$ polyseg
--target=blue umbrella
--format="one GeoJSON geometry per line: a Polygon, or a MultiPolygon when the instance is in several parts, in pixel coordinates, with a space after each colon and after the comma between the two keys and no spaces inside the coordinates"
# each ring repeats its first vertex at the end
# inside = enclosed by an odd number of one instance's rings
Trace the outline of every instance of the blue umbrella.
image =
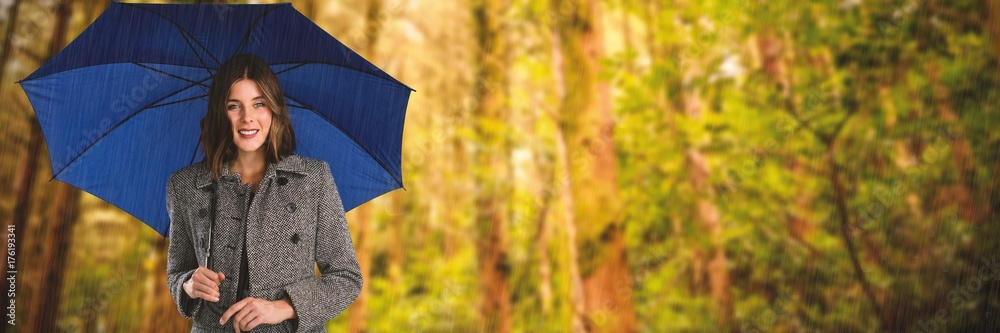
{"type": "Polygon", "coordinates": [[[199,124],[207,109],[207,92],[217,68],[234,54],[251,53],[263,59],[277,75],[288,102],[291,121],[297,137],[296,154],[328,161],[346,211],[385,193],[403,187],[401,171],[401,139],[406,107],[412,89],[379,69],[322,30],[288,3],[257,5],[191,4],[139,4],[115,2],[72,43],[19,83],[27,95],[41,126],[48,148],[53,177],[107,201],[149,225],[163,236],[169,235],[169,220],[165,204],[167,178],[172,172],[203,159],[199,124]]]}

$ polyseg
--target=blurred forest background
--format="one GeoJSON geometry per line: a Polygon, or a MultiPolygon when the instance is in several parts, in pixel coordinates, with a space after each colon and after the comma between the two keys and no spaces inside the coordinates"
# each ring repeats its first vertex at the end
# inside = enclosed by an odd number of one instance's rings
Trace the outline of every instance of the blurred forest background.
{"type": "MultiPolygon", "coordinates": [[[[393,191],[347,213],[366,284],[359,300],[327,325],[334,332],[992,332],[1000,330],[1000,196],[1000,71],[1000,0],[848,0],[826,1],[756,0],[460,0],[295,0],[294,7],[364,57],[416,89],[409,106],[403,148],[404,190],[393,191]]],[[[6,332],[180,332],[190,327],[166,291],[165,257],[168,241],[136,219],[97,198],[51,179],[47,150],[26,97],[15,81],[28,75],[80,33],[109,5],[107,0],[0,0],[0,123],[5,128],[0,143],[0,217],[17,232],[17,326],[2,325],[6,332]]]]}

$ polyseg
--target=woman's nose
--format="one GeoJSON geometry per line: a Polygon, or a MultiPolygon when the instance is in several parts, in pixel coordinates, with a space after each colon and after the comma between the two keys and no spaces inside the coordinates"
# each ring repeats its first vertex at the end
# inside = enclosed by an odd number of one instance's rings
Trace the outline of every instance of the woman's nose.
{"type": "Polygon", "coordinates": [[[240,118],[242,123],[248,123],[252,122],[252,118],[250,114],[250,113],[245,110],[241,110],[240,113],[240,118]]]}

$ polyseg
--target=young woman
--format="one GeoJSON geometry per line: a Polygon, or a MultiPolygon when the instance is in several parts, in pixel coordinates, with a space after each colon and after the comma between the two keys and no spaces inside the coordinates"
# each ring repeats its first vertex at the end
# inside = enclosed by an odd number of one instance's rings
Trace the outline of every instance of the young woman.
{"type": "Polygon", "coordinates": [[[362,281],[341,200],[328,165],[325,161],[294,155],[295,138],[283,93],[275,75],[264,61],[252,55],[237,55],[221,66],[209,89],[207,112],[201,123],[201,142],[206,159],[173,172],[167,183],[167,208],[171,220],[167,264],[168,286],[182,316],[194,319],[192,332],[325,332],[325,323],[343,311],[360,293],[362,281]],[[315,276],[314,264],[318,265],[322,277],[315,276]]]}

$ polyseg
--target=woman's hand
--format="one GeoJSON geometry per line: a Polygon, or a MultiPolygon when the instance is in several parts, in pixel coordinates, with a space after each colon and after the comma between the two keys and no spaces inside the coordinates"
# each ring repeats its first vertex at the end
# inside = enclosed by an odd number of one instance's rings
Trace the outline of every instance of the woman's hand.
{"type": "Polygon", "coordinates": [[[270,301],[258,298],[248,297],[231,306],[220,318],[220,325],[224,325],[231,317],[233,321],[234,332],[249,331],[261,324],[276,324],[295,317],[294,309],[286,298],[275,301],[270,301]]]}
{"type": "Polygon", "coordinates": [[[190,279],[183,284],[183,288],[189,297],[193,299],[200,298],[212,302],[217,302],[220,296],[219,287],[220,282],[225,279],[225,275],[220,272],[216,272],[201,266],[199,266],[190,279]]]}

